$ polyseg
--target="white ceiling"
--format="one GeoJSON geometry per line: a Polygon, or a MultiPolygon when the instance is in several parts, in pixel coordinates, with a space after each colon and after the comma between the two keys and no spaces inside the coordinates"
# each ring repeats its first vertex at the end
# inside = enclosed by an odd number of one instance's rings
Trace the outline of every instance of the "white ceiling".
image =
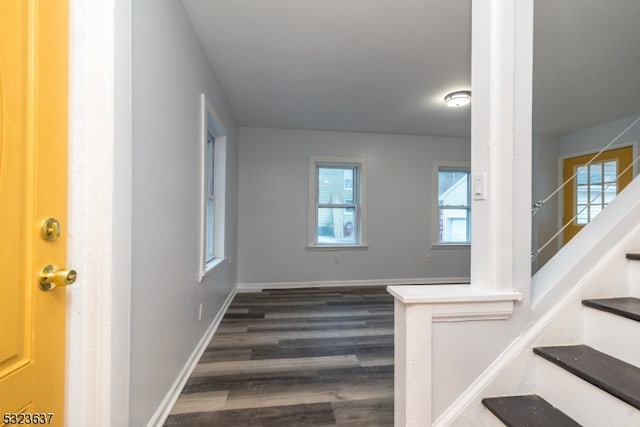
{"type": "MultiPolygon", "coordinates": [[[[470,0],[182,0],[221,86],[240,125],[304,129],[337,130],[405,134],[462,136],[470,133],[470,108],[451,109],[444,106],[443,96],[450,91],[470,88],[470,0]]],[[[534,124],[539,133],[559,133],[640,111],[640,25],[636,22],[640,17],[640,0],[536,0],[536,40],[534,50],[534,124]],[[616,94],[622,97],[622,102],[612,98],[616,94]]]]}
{"type": "Polygon", "coordinates": [[[533,118],[535,127],[545,134],[560,134],[631,114],[640,113],[640,0],[535,0],[534,39],[534,109],[533,118]]]}

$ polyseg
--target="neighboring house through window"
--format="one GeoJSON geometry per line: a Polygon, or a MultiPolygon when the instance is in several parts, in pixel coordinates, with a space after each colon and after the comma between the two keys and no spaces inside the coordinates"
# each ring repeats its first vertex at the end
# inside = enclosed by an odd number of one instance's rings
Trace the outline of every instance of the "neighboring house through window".
{"type": "Polygon", "coordinates": [[[312,248],[359,247],[366,247],[365,230],[365,211],[364,196],[366,176],[366,163],[364,159],[356,158],[343,158],[311,157],[309,161],[309,215],[308,246],[312,248]]]}
{"type": "Polygon", "coordinates": [[[434,229],[434,234],[437,238],[434,243],[446,245],[470,245],[471,209],[470,186],[470,168],[468,164],[455,162],[434,163],[435,183],[437,198],[434,229]]]}
{"type": "Polygon", "coordinates": [[[225,238],[224,234],[225,228],[225,208],[226,144],[227,131],[213,109],[206,100],[204,94],[201,97],[201,116],[202,124],[201,145],[202,209],[201,236],[201,258],[199,275],[200,281],[205,274],[225,259],[225,238]]]}

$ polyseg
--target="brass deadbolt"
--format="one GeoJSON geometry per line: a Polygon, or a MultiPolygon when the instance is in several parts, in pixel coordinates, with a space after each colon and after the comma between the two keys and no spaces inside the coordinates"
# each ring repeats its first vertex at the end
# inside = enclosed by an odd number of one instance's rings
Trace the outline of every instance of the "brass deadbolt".
{"type": "Polygon", "coordinates": [[[54,241],[61,236],[61,227],[59,221],[54,218],[48,218],[42,222],[41,227],[41,236],[44,240],[49,241],[54,241]]]}
{"type": "Polygon", "coordinates": [[[67,286],[73,284],[77,278],[77,272],[74,270],[60,270],[53,265],[48,265],[42,269],[42,270],[39,274],[39,284],[42,291],[51,291],[59,286],[67,286]]]}

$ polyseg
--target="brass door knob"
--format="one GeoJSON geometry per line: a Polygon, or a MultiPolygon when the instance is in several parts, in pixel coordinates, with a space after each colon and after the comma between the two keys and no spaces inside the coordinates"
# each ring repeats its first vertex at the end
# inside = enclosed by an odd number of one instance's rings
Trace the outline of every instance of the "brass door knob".
{"type": "Polygon", "coordinates": [[[74,270],[61,270],[53,265],[45,266],[39,274],[39,284],[42,291],[51,291],[59,286],[65,286],[73,284],[77,278],[77,272],[74,270]]]}

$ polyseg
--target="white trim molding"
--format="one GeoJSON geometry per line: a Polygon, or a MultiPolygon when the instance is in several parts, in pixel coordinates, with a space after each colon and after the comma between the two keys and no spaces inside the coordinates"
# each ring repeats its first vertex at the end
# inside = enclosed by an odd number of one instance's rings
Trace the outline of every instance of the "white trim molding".
{"type": "Polygon", "coordinates": [[[226,148],[228,131],[224,124],[215,110],[207,100],[206,95],[202,92],[201,97],[200,116],[201,123],[200,136],[200,155],[201,211],[199,242],[199,269],[197,275],[198,282],[202,284],[202,279],[225,260],[225,239],[226,172],[226,148]],[[209,132],[215,137],[214,150],[214,163],[213,167],[215,200],[214,205],[214,258],[206,262],[205,246],[206,242],[206,198],[207,184],[206,180],[207,166],[206,152],[209,132]]]}
{"type": "Polygon", "coordinates": [[[363,157],[342,157],[310,156],[308,160],[308,209],[307,232],[307,249],[367,249],[367,214],[366,209],[367,165],[367,158],[363,157]],[[357,220],[356,221],[357,229],[354,231],[359,240],[354,244],[324,244],[318,243],[316,234],[317,228],[317,217],[318,187],[316,170],[318,165],[345,166],[352,166],[357,168],[357,180],[354,176],[356,182],[354,188],[354,200],[357,220]]]}
{"type": "Polygon", "coordinates": [[[238,293],[259,292],[265,289],[292,289],[305,288],[328,287],[345,287],[368,286],[415,285],[419,287],[421,285],[436,286],[448,284],[469,285],[469,277],[434,277],[430,278],[410,278],[388,279],[368,279],[350,280],[328,281],[312,281],[290,282],[273,282],[251,283],[238,283],[238,293]]]}
{"type": "MultiPolygon", "coordinates": [[[[439,240],[440,228],[440,223],[439,219],[440,215],[439,196],[438,192],[439,184],[439,174],[440,170],[465,172],[469,174],[468,179],[471,179],[471,162],[447,161],[432,161],[432,212],[431,231],[432,249],[470,249],[470,242],[442,242],[439,240]]],[[[471,205],[471,194],[469,194],[469,208],[471,205]]],[[[473,212],[471,209],[471,216],[473,216],[473,212]]]]}
{"type": "Polygon", "coordinates": [[[451,285],[441,286],[390,286],[387,291],[395,297],[394,310],[394,387],[395,397],[394,402],[395,426],[416,427],[431,425],[432,417],[432,322],[508,319],[511,315],[516,301],[521,299],[521,295],[515,292],[493,293],[471,286],[451,285]]]}
{"type": "Polygon", "coordinates": [[[129,420],[130,303],[131,295],[131,178],[132,136],[131,115],[131,0],[108,0],[97,2],[69,0],[69,143],[68,264],[79,272],[78,281],[67,289],[67,331],[65,365],[65,415],[60,424],[102,426],[127,425],[129,420]]]}
{"type": "Polygon", "coordinates": [[[399,302],[404,305],[421,305],[428,306],[428,310],[432,313],[433,322],[450,321],[491,320],[501,320],[508,319],[513,312],[515,301],[521,300],[521,294],[516,292],[498,293],[490,293],[481,289],[466,285],[420,286],[388,286],[388,292],[399,302]]]}

